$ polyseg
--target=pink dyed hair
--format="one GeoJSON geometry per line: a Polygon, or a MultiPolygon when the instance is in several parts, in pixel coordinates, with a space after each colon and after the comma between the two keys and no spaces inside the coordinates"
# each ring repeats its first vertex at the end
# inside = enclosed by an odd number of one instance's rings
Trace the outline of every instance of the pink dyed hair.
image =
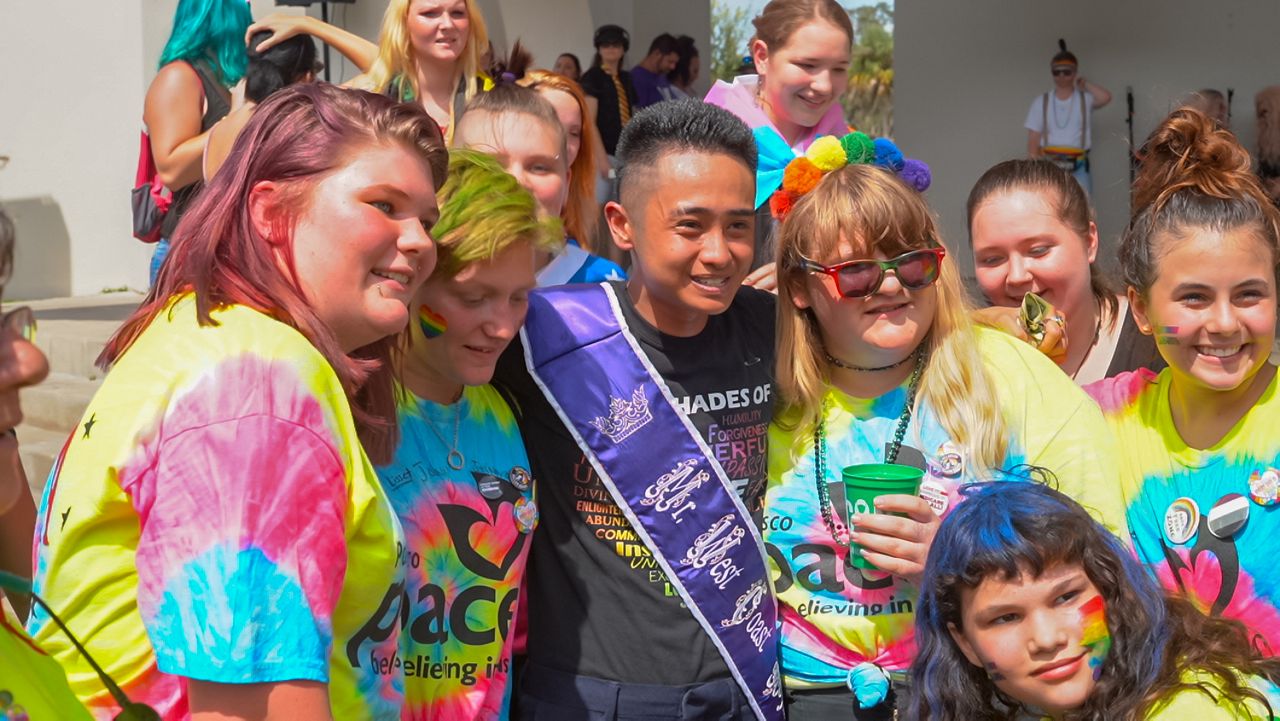
{"type": "Polygon", "coordinates": [[[362,444],[374,463],[390,461],[397,439],[391,358],[396,337],[385,338],[346,354],[332,333],[309,305],[296,276],[291,238],[295,219],[306,212],[315,182],[367,146],[398,144],[419,156],[429,168],[436,191],[446,178],[448,157],[438,125],[416,104],[402,104],[382,96],[321,83],[295,84],[276,93],[259,106],[236,141],[223,166],[187,210],[174,233],[172,249],[154,285],[142,304],[111,338],[97,361],[105,368],[122,356],[173,296],[191,292],[195,294],[199,323],[212,326],[211,310],[234,303],[257,309],[302,332],[331,364],[346,390],[362,444]],[[265,180],[282,184],[288,216],[274,220],[270,243],[255,230],[247,204],[254,185],[265,180]],[[279,258],[288,272],[280,272],[279,258]]]}

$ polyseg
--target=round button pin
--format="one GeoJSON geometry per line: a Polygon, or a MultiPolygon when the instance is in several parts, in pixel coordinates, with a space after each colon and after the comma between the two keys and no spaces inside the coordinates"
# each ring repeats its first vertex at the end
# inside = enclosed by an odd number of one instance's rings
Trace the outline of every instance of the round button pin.
{"type": "Polygon", "coordinates": [[[517,489],[523,491],[528,490],[531,481],[531,477],[529,471],[521,467],[517,466],[511,469],[508,476],[508,481],[517,489]]]}
{"type": "Polygon", "coordinates": [[[1247,523],[1250,511],[1250,501],[1241,494],[1231,493],[1223,496],[1213,505],[1207,516],[1207,527],[1214,536],[1221,539],[1228,539],[1236,534],[1247,523]]]}
{"type": "Polygon", "coordinates": [[[493,475],[485,474],[477,476],[477,484],[481,495],[487,499],[494,500],[500,498],[503,494],[501,479],[493,475]]]}
{"type": "Polygon", "coordinates": [[[936,515],[941,516],[945,513],[950,503],[950,497],[945,486],[936,480],[932,479],[926,479],[921,483],[919,497],[926,501],[936,515]]]}
{"type": "Polygon", "coordinates": [[[1171,544],[1178,545],[1184,544],[1191,540],[1196,534],[1200,517],[1200,512],[1194,500],[1187,497],[1181,497],[1172,502],[1166,511],[1164,518],[1164,536],[1171,544]]]}
{"type": "Polygon", "coordinates": [[[539,518],[539,514],[535,503],[527,498],[522,497],[514,503],[514,516],[517,528],[522,533],[527,534],[531,532],[536,528],[539,518]]]}
{"type": "Polygon", "coordinates": [[[1275,469],[1269,468],[1262,472],[1254,471],[1251,475],[1249,481],[1249,491],[1250,497],[1254,502],[1264,506],[1273,506],[1280,502],[1280,473],[1275,469]]]}

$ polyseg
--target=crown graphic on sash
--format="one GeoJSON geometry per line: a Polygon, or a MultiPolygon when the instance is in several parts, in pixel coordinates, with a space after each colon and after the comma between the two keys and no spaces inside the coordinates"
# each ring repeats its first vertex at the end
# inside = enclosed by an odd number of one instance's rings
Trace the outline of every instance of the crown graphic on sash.
{"type": "Polygon", "coordinates": [[[608,417],[596,417],[589,423],[603,434],[609,437],[615,444],[621,442],[651,421],[652,417],[643,386],[639,386],[632,392],[630,400],[610,396],[608,417]]]}

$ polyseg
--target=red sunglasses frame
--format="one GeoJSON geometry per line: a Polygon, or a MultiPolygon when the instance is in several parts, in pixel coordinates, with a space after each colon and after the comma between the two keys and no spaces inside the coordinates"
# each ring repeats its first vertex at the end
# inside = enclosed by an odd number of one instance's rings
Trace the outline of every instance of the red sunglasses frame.
{"type": "Polygon", "coordinates": [[[910,256],[921,254],[935,255],[939,273],[927,284],[917,287],[904,283],[899,276],[899,283],[911,290],[921,290],[934,284],[940,276],[943,260],[946,256],[946,248],[936,247],[910,251],[886,261],[874,259],[858,259],[846,261],[830,266],[825,266],[800,255],[800,268],[806,271],[824,274],[833,280],[836,290],[842,297],[865,299],[876,293],[882,285],[887,271],[894,271],[896,277],[898,267],[910,256]],[[880,272],[879,277],[866,294],[861,296],[847,295],[841,290],[839,275],[841,270],[852,265],[870,263],[877,265],[880,272]]]}

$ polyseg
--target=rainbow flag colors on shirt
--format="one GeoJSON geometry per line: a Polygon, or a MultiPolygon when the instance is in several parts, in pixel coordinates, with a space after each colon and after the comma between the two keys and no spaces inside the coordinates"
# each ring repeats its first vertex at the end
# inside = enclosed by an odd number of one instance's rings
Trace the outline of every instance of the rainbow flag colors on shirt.
{"type": "MultiPolygon", "coordinates": [[[[395,719],[402,701],[403,677],[397,653],[404,566],[400,526],[360,445],[346,396],[331,366],[301,333],[254,310],[235,305],[214,312],[215,326],[199,326],[192,295],[173,299],[110,371],[54,466],[41,503],[35,538],[36,588],[131,699],[151,704],[166,720],[188,717],[187,678],[231,684],[304,680],[327,682],[334,719],[395,719]]],[[[67,670],[71,687],[99,718],[110,718],[116,709],[92,670],[44,614],[34,612],[28,630],[67,670]]]]}
{"type": "MultiPolygon", "coordinates": [[[[906,671],[916,655],[913,624],[918,591],[901,579],[873,570],[864,571],[850,564],[848,547],[835,543],[822,517],[816,483],[813,432],[786,431],[775,422],[769,436],[769,478],[763,522],[766,544],[783,618],[782,672],[789,688],[842,686],[850,669],[869,661],[892,673],[906,671]]],[[[978,327],[979,348],[989,374],[995,382],[1009,440],[1002,469],[1015,472],[1022,463],[1046,468],[1056,476],[1058,489],[1082,503],[1114,531],[1124,528],[1121,501],[1113,479],[1114,450],[1097,407],[1059,368],[1028,345],[997,331],[978,327]]],[[[855,399],[834,388],[828,391],[826,421],[826,481],[839,484],[841,469],[849,465],[882,462],[906,401],[906,385],[874,400],[855,399]]],[[[962,500],[961,489],[968,482],[1006,478],[998,469],[980,475],[944,430],[932,409],[921,402],[905,436],[898,463],[909,463],[912,449],[923,455],[927,469],[921,493],[942,516],[962,500]]]]}
{"type": "Polygon", "coordinates": [[[487,721],[506,719],[510,696],[509,677],[518,594],[536,517],[527,455],[511,409],[491,385],[467,387],[457,404],[442,406],[401,391],[399,403],[400,443],[392,463],[377,470],[405,530],[408,568],[408,622],[401,637],[406,680],[406,702],[402,718],[408,721],[487,721]],[[451,469],[446,458],[457,427],[457,450],[463,454],[463,469],[451,469]]]}
{"type": "Polygon", "coordinates": [[[1137,553],[1168,589],[1185,592],[1204,612],[1239,619],[1253,631],[1255,644],[1270,656],[1280,652],[1280,504],[1265,505],[1251,499],[1250,479],[1280,475],[1280,395],[1275,378],[1251,410],[1214,446],[1199,451],[1182,442],[1172,420],[1169,397],[1172,374],[1166,369],[1157,375],[1145,370],[1127,373],[1091,385],[1087,390],[1097,399],[1120,448],[1121,489],[1124,496],[1128,526],[1137,553]],[[1223,538],[1210,531],[1209,520],[1216,506],[1233,503],[1237,511],[1248,509],[1243,525],[1223,538]],[[1178,523],[1177,510],[1192,508],[1184,498],[1195,504],[1191,527],[1182,530],[1165,522],[1178,523]],[[1244,503],[1228,496],[1243,496],[1244,503]]]}

